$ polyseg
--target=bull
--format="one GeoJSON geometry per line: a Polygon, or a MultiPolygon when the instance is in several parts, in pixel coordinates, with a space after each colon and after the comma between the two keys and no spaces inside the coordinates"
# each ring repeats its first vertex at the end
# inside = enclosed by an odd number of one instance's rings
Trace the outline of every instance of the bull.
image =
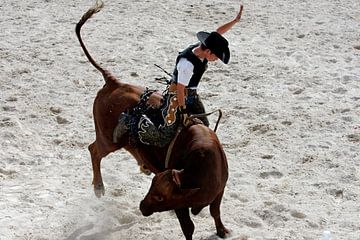
{"type": "MultiPolygon", "coordinates": [[[[107,70],[98,64],[91,56],[81,38],[80,30],[86,21],[103,8],[103,2],[97,1],[95,5],[87,11],[76,25],[75,31],[82,49],[90,63],[102,74],[105,82],[104,86],[99,90],[93,104],[93,110],[96,138],[88,147],[92,161],[94,193],[98,197],[104,196],[105,190],[101,173],[101,160],[109,154],[123,148],[129,152],[137,161],[140,166],[144,166],[155,175],[152,186],[149,193],[142,202],[140,208],[143,214],[147,216],[154,212],[164,211],[174,209],[179,220],[186,239],[192,239],[194,226],[190,218],[188,208],[191,207],[193,215],[199,213],[203,207],[210,205],[210,211],[215,220],[218,235],[224,237],[227,232],[220,219],[220,205],[226,181],[228,176],[226,158],[220,143],[212,130],[202,125],[194,125],[184,129],[179,133],[170,156],[168,150],[168,146],[160,147],[142,144],[132,145],[129,140],[129,132],[125,132],[119,139],[114,140],[114,131],[118,125],[119,116],[123,113],[137,105],[145,88],[121,82],[107,70]],[[154,195],[162,204],[151,201],[154,195]],[[172,177],[177,181],[171,182],[172,177]]],[[[150,96],[148,103],[154,106],[160,106],[162,98],[161,94],[155,93],[150,96]]]]}

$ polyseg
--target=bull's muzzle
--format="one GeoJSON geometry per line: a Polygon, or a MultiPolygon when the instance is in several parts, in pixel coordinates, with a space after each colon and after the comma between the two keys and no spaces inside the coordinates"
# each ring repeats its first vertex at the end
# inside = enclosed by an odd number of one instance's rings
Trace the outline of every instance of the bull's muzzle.
{"type": "Polygon", "coordinates": [[[150,208],[149,205],[147,205],[144,201],[143,199],[140,203],[140,210],[145,217],[149,216],[153,214],[153,212],[150,208]]]}

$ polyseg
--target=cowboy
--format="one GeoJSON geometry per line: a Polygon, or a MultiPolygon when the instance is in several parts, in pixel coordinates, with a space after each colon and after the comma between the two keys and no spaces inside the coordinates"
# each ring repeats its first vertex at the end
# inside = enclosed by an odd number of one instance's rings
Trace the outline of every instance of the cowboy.
{"type": "MultiPolygon", "coordinates": [[[[190,46],[181,52],[179,54],[176,60],[176,66],[173,73],[172,81],[169,87],[169,91],[176,92],[178,103],[178,108],[183,115],[183,119],[185,126],[188,113],[194,114],[205,113],[205,109],[197,92],[197,88],[203,75],[207,68],[208,62],[217,61],[219,58],[223,63],[228,64],[230,57],[230,52],[228,46],[228,42],[222,35],[234,26],[241,18],[243,7],[243,5],[240,5],[240,10],[236,17],[231,21],[221,26],[214,32],[209,33],[201,31],[197,33],[197,37],[200,42],[190,46]]],[[[207,126],[209,126],[209,121],[205,116],[199,119],[207,126]]]]}
{"type": "MultiPolygon", "coordinates": [[[[197,93],[197,88],[204,72],[206,71],[208,62],[215,61],[219,59],[226,64],[230,61],[230,52],[228,46],[228,42],[222,35],[234,26],[240,20],[243,8],[240,4],[240,11],[234,19],[218,28],[215,33],[201,32],[197,33],[197,37],[200,42],[187,48],[179,54],[176,60],[176,65],[171,82],[164,97],[163,105],[160,109],[161,113],[161,122],[157,121],[150,117],[148,113],[142,113],[138,121],[131,121],[136,123],[138,138],[142,143],[162,147],[168,144],[174,137],[181,122],[184,126],[188,126],[191,122],[188,117],[188,113],[194,114],[205,113],[204,107],[197,93]]],[[[126,113],[119,118],[119,123],[114,132],[114,139],[129,130],[128,126],[130,121],[126,113]]],[[[199,119],[208,127],[209,123],[205,116],[199,119]]]]}

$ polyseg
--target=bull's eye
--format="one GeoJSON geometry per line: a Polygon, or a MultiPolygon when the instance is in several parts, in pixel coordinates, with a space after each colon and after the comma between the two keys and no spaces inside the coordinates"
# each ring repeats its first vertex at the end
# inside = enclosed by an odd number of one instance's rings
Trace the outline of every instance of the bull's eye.
{"type": "Polygon", "coordinates": [[[160,196],[161,195],[156,195],[155,197],[154,195],[155,200],[159,202],[160,202],[164,201],[164,197],[160,196]]]}

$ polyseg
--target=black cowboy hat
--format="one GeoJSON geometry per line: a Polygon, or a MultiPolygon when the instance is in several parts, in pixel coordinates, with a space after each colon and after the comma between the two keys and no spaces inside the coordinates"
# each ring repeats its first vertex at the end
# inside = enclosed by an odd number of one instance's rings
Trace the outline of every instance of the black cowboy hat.
{"type": "Polygon", "coordinates": [[[210,33],[201,31],[197,33],[197,37],[202,44],[204,45],[213,53],[223,62],[226,64],[229,62],[230,56],[230,52],[228,46],[228,42],[222,35],[217,32],[212,32],[210,33]]]}

